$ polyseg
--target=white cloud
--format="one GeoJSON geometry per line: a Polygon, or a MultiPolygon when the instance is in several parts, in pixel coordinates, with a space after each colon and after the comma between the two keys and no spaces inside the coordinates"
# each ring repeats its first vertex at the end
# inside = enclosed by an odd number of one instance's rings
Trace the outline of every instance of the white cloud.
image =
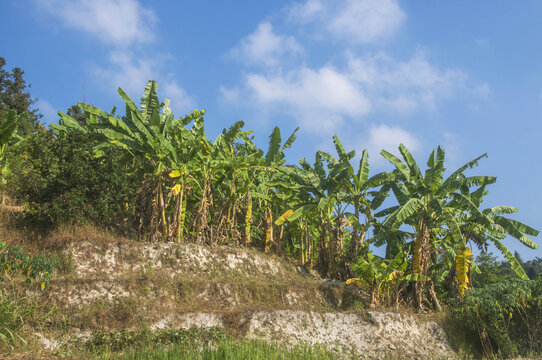
{"type": "Polygon", "coordinates": [[[491,90],[490,86],[486,83],[485,82],[480,84],[473,87],[471,93],[475,96],[482,99],[488,99],[491,94],[491,90]]]}
{"type": "Polygon", "coordinates": [[[380,155],[381,150],[385,150],[401,158],[400,152],[398,150],[399,145],[403,143],[411,153],[415,153],[421,150],[421,143],[413,134],[397,126],[390,126],[383,124],[377,125],[372,125],[370,126],[367,137],[360,147],[366,148],[368,150],[371,157],[371,162],[377,164],[382,164],[387,161],[380,155]]]}
{"type": "Polygon", "coordinates": [[[445,150],[447,167],[455,168],[455,164],[456,166],[458,161],[460,150],[460,138],[457,133],[445,132],[444,137],[443,143],[441,147],[445,150]]]}
{"type": "Polygon", "coordinates": [[[90,64],[90,73],[93,79],[107,91],[113,91],[120,87],[134,99],[139,99],[148,80],[155,80],[159,82],[160,88],[166,96],[171,98],[171,107],[174,112],[189,112],[193,109],[195,101],[173,78],[173,74],[168,74],[166,70],[167,61],[173,59],[167,52],[155,52],[150,56],[145,54],[144,50],[140,49],[135,45],[151,42],[156,38],[153,28],[157,18],[153,11],[145,7],[137,0],[35,0],[42,10],[60,19],[61,23],[68,28],[75,29],[95,37],[102,42],[109,45],[111,50],[104,65],[90,64]]]}
{"type": "Polygon", "coordinates": [[[274,33],[272,25],[268,22],[264,22],[259,24],[255,31],[240,41],[239,45],[230,51],[229,55],[246,64],[250,64],[270,66],[276,66],[285,55],[292,56],[303,52],[303,48],[299,44],[294,37],[288,36],[281,36],[274,33]]]}
{"type": "Polygon", "coordinates": [[[348,77],[331,67],[324,67],[316,71],[308,68],[304,67],[297,70],[284,74],[279,73],[267,76],[259,74],[250,74],[246,76],[244,89],[221,89],[225,100],[246,100],[259,107],[264,107],[282,112],[287,112],[300,121],[304,128],[310,131],[329,132],[333,130],[342,123],[344,116],[363,116],[369,111],[370,105],[364,95],[348,77]],[[240,92],[248,94],[249,98],[245,98],[240,92]]]}
{"type": "Polygon", "coordinates": [[[309,0],[303,3],[297,3],[290,7],[288,16],[290,20],[302,23],[314,23],[317,29],[322,29],[336,38],[355,43],[369,43],[382,40],[394,34],[401,26],[406,16],[396,0],[309,0]]]}
{"type": "Polygon", "coordinates": [[[56,123],[59,118],[58,113],[58,109],[46,100],[40,98],[37,102],[37,108],[39,109],[39,113],[43,114],[43,118],[42,120],[47,123],[56,123]]]}
{"type": "Polygon", "coordinates": [[[352,77],[357,80],[379,108],[387,110],[391,110],[401,113],[406,113],[421,109],[432,111],[437,108],[437,101],[452,96],[457,89],[466,88],[469,79],[465,72],[455,69],[448,69],[440,70],[427,61],[423,52],[416,52],[412,58],[406,61],[397,61],[383,54],[375,55],[361,58],[350,56],[348,63],[349,71],[352,77]]]}
{"type": "Polygon", "coordinates": [[[150,42],[154,37],[152,29],[153,25],[156,21],[156,17],[153,11],[145,8],[136,0],[37,0],[38,5],[61,20],[66,27],[76,29],[97,37],[100,41],[122,47],[128,46],[134,43],[150,42]]]}
{"type": "Polygon", "coordinates": [[[125,91],[130,94],[134,93],[138,94],[142,92],[148,80],[157,80],[158,75],[156,70],[161,62],[157,59],[152,59],[144,57],[135,57],[130,51],[114,51],[109,54],[109,63],[107,67],[99,67],[97,66],[92,69],[92,73],[99,79],[105,82],[110,87],[114,89],[120,87],[125,91]]]}
{"type": "Polygon", "coordinates": [[[296,3],[292,4],[289,8],[289,16],[291,20],[304,23],[315,19],[319,16],[324,12],[326,8],[321,0],[308,0],[303,3],[296,3]]]}
{"type": "Polygon", "coordinates": [[[194,110],[195,106],[195,101],[192,97],[188,95],[186,91],[182,88],[175,82],[170,80],[166,80],[161,88],[165,97],[170,98],[171,102],[171,107],[174,114],[178,117],[183,114],[187,114],[194,110]]]}
{"type": "Polygon", "coordinates": [[[94,66],[91,70],[94,78],[106,84],[108,90],[116,89],[120,87],[134,99],[137,99],[141,95],[146,84],[150,80],[156,80],[159,84],[159,93],[163,93],[167,97],[171,98],[171,106],[174,113],[185,112],[190,112],[194,108],[195,101],[186,91],[171,78],[173,76],[164,76],[166,61],[171,57],[167,55],[159,55],[152,58],[141,56],[134,56],[133,53],[126,51],[113,51],[109,57],[109,65],[105,67],[94,66]]]}
{"type": "MultiPolygon", "coordinates": [[[[328,65],[318,69],[312,69],[304,65],[285,71],[280,70],[263,73],[249,73],[244,76],[242,86],[230,89],[222,87],[221,92],[224,101],[288,115],[296,119],[304,129],[320,132],[327,136],[346,120],[358,122],[370,113],[391,113],[401,115],[409,115],[417,111],[436,111],[438,103],[461,92],[477,94],[476,86],[463,71],[452,69],[439,69],[427,61],[423,53],[417,52],[412,58],[405,61],[397,61],[383,54],[363,57],[347,56],[347,65],[341,69],[328,65]]],[[[480,93],[483,97],[489,90],[488,84],[482,84],[480,93]]]]}

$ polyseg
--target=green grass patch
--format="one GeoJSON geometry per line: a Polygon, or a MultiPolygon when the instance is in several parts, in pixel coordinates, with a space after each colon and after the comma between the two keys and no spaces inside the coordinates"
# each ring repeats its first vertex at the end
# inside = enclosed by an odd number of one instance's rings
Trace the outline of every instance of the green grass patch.
{"type": "Polygon", "coordinates": [[[100,358],[104,360],[122,359],[129,360],[156,359],[160,360],[173,359],[198,359],[221,360],[232,359],[277,360],[302,359],[306,360],[317,359],[327,360],[338,359],[337,355],[330,352],[324,348],[304,345],[300,345],[289,347],[279,344],[253,340],[248,340],[237,342],[232,339],[227,339],[214,344],[208,344],[194,343],[189,345],[176,343],[169,346],[155,345],[138,348],[133,348],[121,353],[113,353],[107,352],[102,354],[100,358]]]}

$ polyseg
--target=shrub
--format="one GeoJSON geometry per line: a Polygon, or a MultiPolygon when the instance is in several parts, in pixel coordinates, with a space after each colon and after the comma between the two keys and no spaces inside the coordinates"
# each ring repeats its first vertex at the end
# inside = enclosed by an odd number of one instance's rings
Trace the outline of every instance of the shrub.
{"type": "Polygon", "coordinates": [[[542,277],[536,280],[508,280],[486,286],[480,289],[474,289],[467,292],[463,303],[457,302],[452,306],[452,314],[454,322],[464,327],[463,331],[479,334],[476,341],[486,355],[497,354],[508,356],[542,354],[542,277]]]}
{"type": "Polygon", "coordinates": [[[126,169],[119,153],[104,147],[105,156],[100,158],[93,157],[94,140],[88,135],[81,132],[73,131],[56,135],[52,130],[40,130],[29,137],[13,156],[12,176],[10,183],[11,196],[16,198],[25,208],[25,218],[30,225],[46,230],[66,224],[92,223],[110,226],[131,211],[128,205],[132,203],[134,178],[126,169]]]}
{"type": "Polygon", "coordinates": [[[33,256],[27,253],[19,246],[14,246],[8,245],[4,242],[0,242],[0,282],[3,281],[5,275],[9,274],[18,275],[23,275],[28,285],[33,280],[38,280],[40,284],[41,290],[45,287],[56,264],[56,260],[46,255],[40,254],[33,256]]]}

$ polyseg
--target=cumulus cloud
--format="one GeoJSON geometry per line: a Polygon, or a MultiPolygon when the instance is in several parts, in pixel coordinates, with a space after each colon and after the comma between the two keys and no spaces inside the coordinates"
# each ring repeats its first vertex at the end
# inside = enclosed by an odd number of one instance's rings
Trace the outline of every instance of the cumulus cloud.
{"type": "MultiPolygon", "coordinates": [[[[284,71],[283,70],[244,74],[242,86],[230,89],[222,87],[221,90],[224,101],[256,107],[291,115],[306,129],[328,135],[347,119],[358,122],[370,113],[391,113],[401,115],[407,115],[419,111],[436,111],[438,103],[463,91],[475,93],[476,87],[465,72],[455,69],[440,69],[428,62],[423,53],[419,52],[406,61],[398,61],[383,54],[358,57],[348,54],[346,65],[341,69],[328,65],[314,70],[304,65],[284,71]]],[[[485,95],[485,89],[481,95],[485,95]]]]}
{"type": "Polygon", "coordinates": [[[159,82],[160,92],[171,99],[171,105],[174,112],[189,112],[193,107],[195,103],[194,99],[179,85],[169,76],[164,75],[166,72],[165,68],[167,61],[171,58],[167,55],[162,55],[151,58],[148,57],[136,56],[130,51],[112,51],[109,57],[109,64],[105,67],[94,66],[91,70],[93,77],[106,84],[108,89],[116,89],[120,87],[136,100],[141,94],[148,80],[155,80],[159,82]]]}
{"type": "Polygon", "coordinates": [[[275,66],[286,56],[292,56],[302,53],[303,49],[293,36],[282,36],[275,33],[272,26],[269,22],[261,22],[254,32],[241,40],[239,44],[230,51],[229,55],[243,63],[249,65],[254,65],[275,66]]]}
{"type": "Polygon", "coordinates": [[[404,129],[397,126],[389,126],[385,124],[374,125],[374,124],[369,127],[367,135],[358,147],[367,149],[370,155],[371,163],[377,165],[383,165],[388,161],[380,155],[381,150],[385,150],[400,158],[402,158],[398,149],[400,144],[405,145],[410,152],[414,154],[420,151],[423,146],[416,136],[404,129]]]}
{"type": "Polygon", "coordinates": [[[96,77],[108,84],[115,89],[120,87],[129,94],[138,93],[142,91],[147,81],[152,79],[156,80],[158,75],[156,70],[162,62],[156,58],[136,57],[130,51],[114,51],[109,54],[109,64],[105,67],[101,67],[97,66],[93,67],[92,72],[96,77]]]}
{"type": "Polygon", "coordinates": [[[326,10],[325,6],[321,0],[308,0],[302,3],[295,3],[290,6],[288,10],[289,16],[291,20],[303,23],[309,22],[314,20],[322,14],[326,10]]]}
{"type": "Polygon", "coordinates": [[[369,43],[382,40],[394,34],[401,26],[406,16],[396,0],[307,0],[306,2],[293,4],[288,10],[290,20],[306,24],[314,24],[317,29],[322,29],[328,34],[336,38],[355,43],[369,43]]]}
{"type": "Polygon", "coordinates": [[[244,89],[222,89],[225,99],[230,101],[246,99],[240,93],[246,93],[254,104],[259,107],[274,108],[280,112],[290,112],[308,130],[329,132],[341,124],[344,116],[364,116],[370,109],[369,102],[355,84],[346,75],[329,66],[316,70],[304,67],[285,74],[279,73],[272,75],[250,74],[246,76],[244,89]]]}
{"type": "Polygon", "coordinates": [[[195,99],[191,96],[181,87],[174,81],[170,80],[165,80],[162,87],[164,96],[171,100],[171,106],[174,113],[178,117],[184,114],[190,113],[195,107],[195,99]]]}
{"type": "Polygon", "coordinates": [[[348,63],[348,70],[352,78],[356,80],[370,96],[373,101],[379,108],[405,113],[420,109],[432,111],[437,108],[437,100],[452,96],[456,90],[466,88],[469,81],[468,76],[465,72],[457,69],[440,69],[430,63],[422,52],[416,52],[414,56],[406,61],[398,61],[382,53],[375,55],[360,57],[350,56],[348,63]]]}
{"type": "Polygon", "coordinates": [[[163,89],[166,96],[170,97],[173,110],[189,112],[195,103],[194,99],[177,83],[172,79],[172,75],[167,75],[166,64],[172,57],[166,52],[158,52],[150,56],[135,45],[152,42],[155,38],[154,25],[157,20],[155,13],[136,0],[35,0],[40,7],[51,15],[59,19],[65,27],[78,30],[96,38],[109,48],[108,55],[105,63],[101,65],[94,64],[90,65],[90,72],[93,78],[104,84],[107,91],[115,90],[120,87],[134,98],[140,96],[148,80],[157,80],[163,89]]]}
{"type": "Polygon", "coordinates": [[[47,123],[56,123],[59,117],[58,114],[58,109],[54,107],[51,103],[44,99],[40,98],[37,102],[37,107],[39,110],[39,114],[40,112],[43,116],[43,120],[47,123]]]}
{"type": "Polygon", "coordinates": [[[156,21],[156,17],[153,11],[145,8],[137,0],[38,0],[38,5],[59,19],[66,27],[82,31],[97,37],[100,41],[122,47],[126,47],[134,43],[141,43],[150,41],[155,37],[152,28],[156,21]]]}

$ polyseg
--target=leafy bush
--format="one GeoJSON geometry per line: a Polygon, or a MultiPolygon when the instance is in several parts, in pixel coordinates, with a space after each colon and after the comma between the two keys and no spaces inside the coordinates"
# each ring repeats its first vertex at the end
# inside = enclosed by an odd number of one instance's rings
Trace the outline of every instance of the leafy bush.
{"type": "Polygon", "coordinates": [[[104,225],[112,225],[131,211],[129,205],[134,193],[133,178],[122,164],[121,155],[109,148],[104,148],[105,156],[101,158],[95,158],[91,155],[95,144],[90,135],[75,131],[67,133],[56,134],[52,131],[41,130],[29,137],[14,156],[12,170],[14,175],[9,186],[13,196],[25,206],[25,219],[31,224],[45,230],[64,224],[94,223],[104,225]]]}
{"type": "Polygon", "coordinates": [[[32,280],[39,280],[41,290],[45,287],[56,264],[56,260],[46,255],[40,254],[33,256],[27,253],[19,246],[9,246],[4,242],[0,242],[0,282],[3,281],[5,275],[10,274],[18,275],[20,274],[25,277],[27,284],[30,284],[32,280]]]}
{"type": "Polygon", "coordinates": [[[486,286],[480,289],[474,289],[467,292],[463,303],[456,302],[453,306],[452,311],[453,320],[463,327],[462,331],[479,334],[476,341],[486,355],[497,354],[508,356],[542,354],[542,278],[535,280],[508,280],[486,286]]]}

